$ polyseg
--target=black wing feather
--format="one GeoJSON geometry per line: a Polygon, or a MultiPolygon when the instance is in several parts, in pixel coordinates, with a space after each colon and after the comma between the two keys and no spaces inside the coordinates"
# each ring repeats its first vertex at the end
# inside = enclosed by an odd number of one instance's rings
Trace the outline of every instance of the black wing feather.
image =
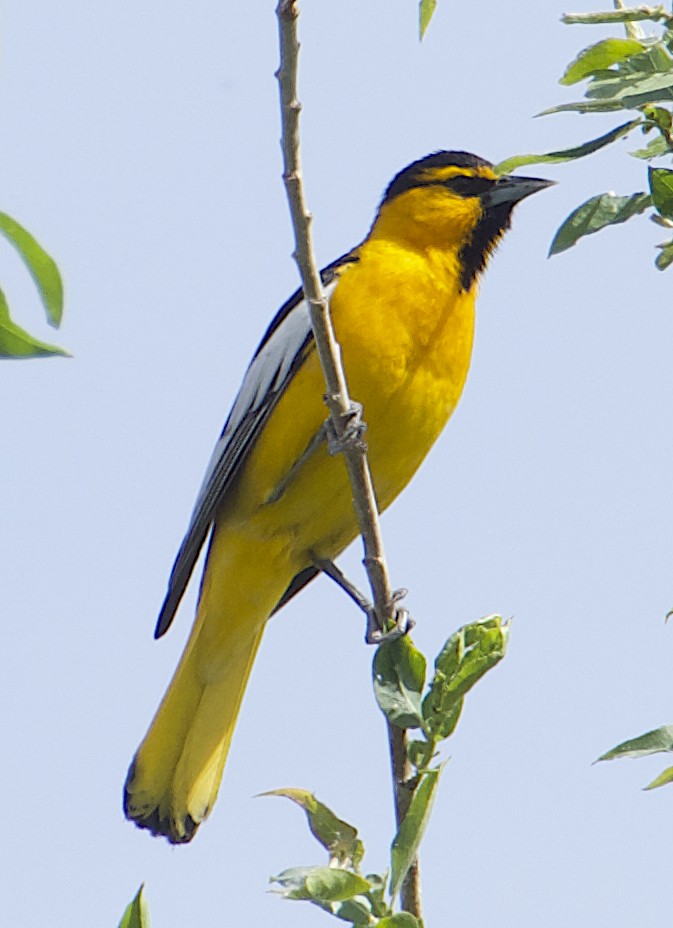
{"type": "MultiPolygon", "coordinates": [[[[246,392],[247,379],[256,360],[291,313],[299,307],[304,298],[302,289],[298,289],[279,310],[267,330],[254,355],[241,388],[220,436],[220,442],[226,441],[220,455],[211,463],[212,471],[208,473],[196,504],[187,532],[179,550],[170,575],[167,592],[158,617],[154,637],[159,638],[168,630],[184,593],[201,550],[212,527],[216,514],[233,479],[247,458],[264,425],[290,381],[309,353],[313,344],[313,336],[309,326],[290,363],[282,357],[271,377],[267,379],[265,391],[261,397],[251,395],[248,407],[241,416],[237,406],[246,392]],[[240,416],[239,421],[232,425],[234,412],[240,416]],[[231,434],[226,438],[231,425],[231,434]]],[[[335,281],[341,268],[358,260],[355,252],[350,252],[320,271],[324,286],[328,286],[335,281]]],[[[292,583],[276,608],[278,609],[314,576],[316,572],[302,571],[292,583]]]]}

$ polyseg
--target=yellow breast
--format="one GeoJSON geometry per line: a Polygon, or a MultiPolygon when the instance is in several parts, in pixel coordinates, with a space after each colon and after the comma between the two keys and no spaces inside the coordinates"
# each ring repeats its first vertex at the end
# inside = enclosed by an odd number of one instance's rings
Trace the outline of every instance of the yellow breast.
{"type": "Polygon", "coordinates": [[[386,241],[365,242],[360,261],[345,273],[334,294],[331,305],[336,334],[344,349],[344,362],[352,397],[363,403],[371,465],[381,507],[386,507],[408,482],[447,422],[462,393],[470,362],[474,325],[474,289],[467,294],[459,289],[456,251],[417,251],[386,241]]]}
{"type": "MultiPolygon", "coordinates": [[[[369,241],[362,246],[359,262],[346,267],[332,296],[331,309],[352,398],[363,404],[370,464],[380,509],[385,509],[404,488],[432,446],[459,400],[469,367],[474,323],[474,294],[460,291],[455,253],[437,252],[422,253],[385,242],[369,241]]],[[[357,533],[351,502],[351,493],[343,460],[329,455],[325,442],[307,456],[306,452],[328,415],[322,399],[325,387],[316,351],[312,352],[290,383],[268,421],[241,474],[225,516],[240,525],[242,531],[260,538],[273,526],[273,537],[287,539],[288,557],[300,569],[309,551],[333,558],[357,533]]]]}

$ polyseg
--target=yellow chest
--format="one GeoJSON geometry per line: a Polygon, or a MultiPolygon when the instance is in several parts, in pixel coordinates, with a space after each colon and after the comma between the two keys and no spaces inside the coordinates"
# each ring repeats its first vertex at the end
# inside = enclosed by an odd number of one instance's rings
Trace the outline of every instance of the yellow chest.
{"type": "Polygon", "coordinates": [[[381,505],[386,506],[413,474],[444,427],[461,396],[470,363],[474,325],[474,290],[467,294],[458,288],[458,269],[455,254],[410,251],[385,241],[365,244],[361,260],[345,273],[332,296],[331,306],[336,334],[344,349],[344,362],[352,397],[363,403],[368,428],[367,441],[381,505]]]}
{"type": "MultiPolygon", "coordinates": [[[[363,404],[369,458],[380,508],[385,509],[407,484],[443,428],[460,397],[469,366],[474,324],[474,295],[459,292],[456,267],[447,256],[422,254],[381,243],[367,243],[362,249],[361,260],[345,269],[331,299],[332,322],[341,345],[351,398],[363,404]]],[[[243,468],[226,512],[258,533],[268,532],[272,509],[274,532],[293,538],[300,549],[338,551],[355,535],[350,489],[343,460],[329,455],[324,442],[316,447],[314,441],[328,415],[322,397],[326,388],[315,349],[287,386],[243,468]]]]}

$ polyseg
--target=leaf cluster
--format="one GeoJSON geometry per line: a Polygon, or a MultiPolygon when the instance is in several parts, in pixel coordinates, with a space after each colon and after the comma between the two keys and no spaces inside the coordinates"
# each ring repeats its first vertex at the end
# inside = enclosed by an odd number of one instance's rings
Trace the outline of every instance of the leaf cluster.
{"type": "Polygon", "coordinates": [[[287,899],[308,901],[352,926],[380,926],[384,928],[419,928],[419,921],[405,912],[406,921],[400,921],[400,913],[394,914],[386,896],[388,873],[363,875],[360,866],[364,853],[364,847],[354,827],[336,816],[334,812],[308,791],[294,788],[272,790],[262,795],[286,797],[301,807],[306,814],[311,833],[328,853],[328,865],[288,868],[270,880],[277,887],[274,891],[287,899]]]}
{"type": "Polygon", "coordinates": [[[407,786],[412,794],[409,807],[392,842],[389,867],[386,872],[363,874],[360,867],[364,854],[364,846],[355,828],[340,818],[308,791],[294,788],[276,789],[265,795],[287,797],[305,811],[311,832],[328,854],[327,865],[289,868],[271,879],[278,893],[288,899],[308,901],[354,927],[373,926],[382,928],[421,928],[420,920],[408,912],[394,912],[394,905],[417,852],[428,823],[437,786],[443,765],[433,762],[438,744],[452,734],[460,716],[466,694],[484,674],[504,657],[509,635],[509,623],[498,616],[490,616],[462,628],[450,637],[436,659],[433,676],[426,688],[426,660],[407,636],[381,644],[377,650],[373,665],[374,690],[380,708],[394,727],[417,730],[420,736],[408,743],[408,754],[414,774],[407,786]]]}
{"type": "MultiPolygon", "coordinates": [[[[0,232],[16,249],[34,280],[44,307],[48,323],[57,329],[60,325],[63,311],[63,287],[61,277],[56,264],[29,232],[11,217],[0,211],[0,232]]],[[[6,298],[0,289],[0,358],[27,358],[59,355],[67,356],[68,352],[58,347],[41,341],[31,335],[12,320],[6,298]]]]}
{"type": "MultiPolygon", "coordinates": [[[[635,132],[648,137],[645,145],[630,152],[632,157],[650,162],[662,158],[670,161],[673,156],[673,14],[666,13],[662,7],[641,7],[625,8],[617,1],[613,11],[563,16],[566,24],[623,24],[626,38],[605,38],[583,49],[568,66],[560,80],[561,85],[569,86],[584,83],[584,99],[551,107],[539,115],[567,112],[586,113],[630,112],[632,117],[606,134],[569,149],[538,155],[519,155],[507,159],[495,168],[501,174],[523,165],[568,162],[593,153],[635,132]],[[640,24],[647,21],[658,28],[656,34],[646,35],[640,24]]],[[[673,230],[673,170],[667,167],[649,165],[646,190],[624,195],[607,192],[593,196],[574,210],[557,230],[549,250],[550,255],[557,254],[571,247],[582,237],[612,225],[618,224],[651,209],[650,219],[665,228],[673,230]]],[[[673,237],[660,245],[655,264],[661,271],[673,263],[673,237]]]]}

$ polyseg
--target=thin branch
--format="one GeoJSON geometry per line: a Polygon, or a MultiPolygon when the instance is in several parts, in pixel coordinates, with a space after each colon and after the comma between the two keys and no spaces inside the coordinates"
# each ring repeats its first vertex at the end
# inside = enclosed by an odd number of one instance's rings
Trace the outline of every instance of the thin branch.
{"type": "MultiPolygon", "coordinates": [[[[314,336],[327,387],[325,400],[329,409],[337,442],[344,455],[352,490],[354,508],[364,547],[364,563],[371,587],[378,628],[384,635],[396,607],[389,580],[375,496],[364,443],[349,436],[354,406],[349,396],[339,345],[336,339],[313,250],[311,232],[311,216],[304,197],[299,149],[299,115],[301,107],[297,97],[297,78],[299,45],[297,31],[298,6],[296,0],[279,0],[277,8],[280,43],[280,66],[277,73],[281,100],[282,147],[285,184],[295,237],[295,259],[298,265],[309,309],[314,336]]],[[[408,761],[406,732],[387,723],[398,828],[406,813],[412,796],[408,784],[412,771],[408,761]]],[[[403,908],[420,918],[420,891],[417,860],[410,870],[402,892],[403,908]]]]}
{"type": "Polygon", "coordinates": [[[673,20],[673,15],[665,11],[663,4],[655,7],[643,5],[626,9],[620,7],[614,11],[591,13],[563,14],[560,21],[565,24],[621,24],[627,22],[649,21],[669,23],[673,20]]]}
{"type": "Polygon", "coordinates": [[[290,207],[295,237],[294,257],[298,265],[309,309],[314,336],[326,384],[325,402],[330,410],[335,436],[343,452],[353,493],[353,503],[364,548],[364,560],[371,587],[378,627],[384,633],[394,609],[372,481],[363,444],[348,440],[348,429],[353,411],[341,358],[341,351],[335,336],[320,276],[314,256],[311,231],[312,218],[306,204],[303,188],[299,148],[299,116],[301,105],[297,98],[297,66],[299,47],[297,32],[298,7],[295,0],[280,0],[277,9],[280,32],[280,67],[277,73],[281,96],[283,175],[290,207]]]}

